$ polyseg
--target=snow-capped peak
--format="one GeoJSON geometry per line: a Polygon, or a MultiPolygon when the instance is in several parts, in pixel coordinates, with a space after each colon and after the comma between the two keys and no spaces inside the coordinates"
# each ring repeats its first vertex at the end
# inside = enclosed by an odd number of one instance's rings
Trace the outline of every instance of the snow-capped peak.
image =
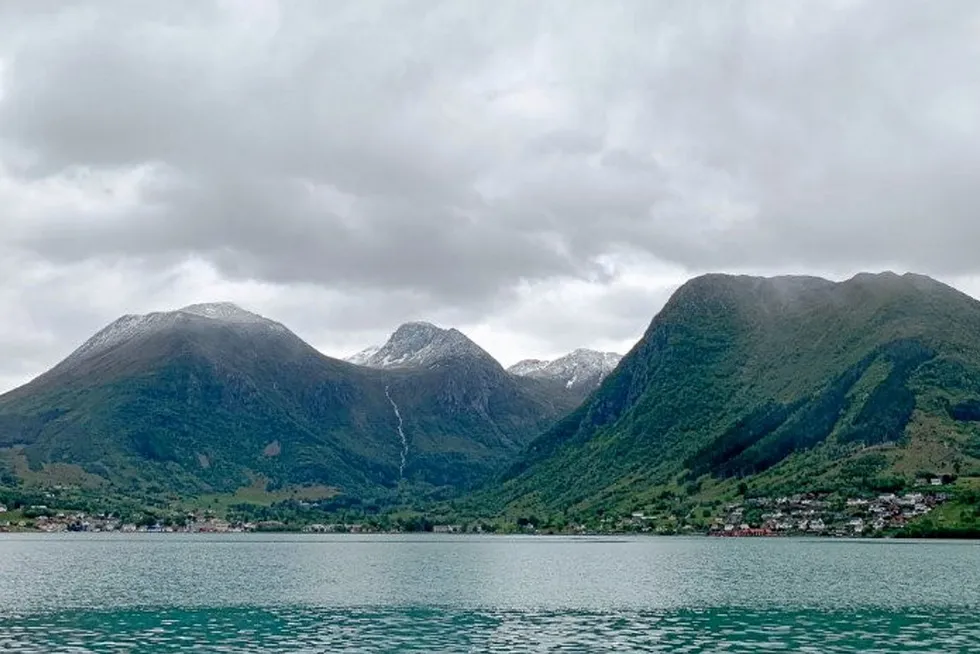
{"type": "Polygon", "coordinates": [[[427,322],[408,322],[397,328],[384,345],[370,347],[347,358],[348,362],[375,368],[400,368],[429,366],[441,361],[465,356],[490,357],[485,351],[460,332],[454,328],[444,329],[427,322]]]}
{"type": "Polygon", "coordinates": [[[124,315],[95,334],[72,353],[62,364],[71,364],[106,351],[134,338],[146,336],[162,330],[174,327],[183,320],[204,318],[218,322],[250,327],[258,327],[277,332],[285,332],[286,328],[280,324],[243,309],[230,302],[193,304],[174,311],[164,312],[155,312],[143,315],[131,314],[124,315]]]}
{"type": "Polygon", "coordinates": [[[545,368],[551,362],[547,360],[537,359],[524,359],[509,367],[506,371],[518,376],[531,376],[545,368]]]}
{"type": "Polygon", "coordinates": [[[244,323],[267,323],[271,321],[257,314],[248,311],[231,302],[217,302],[213,303],[199,303],[186,306],[178,310],[180,312],[221,321],[244,323]]]}
{"type": "Polygon", "coordinates": [[[555,380],[564,383],[566,388],[595,387],[617,366],[622,357],[617,353],[597,351],[583,348],[579,348],[568,354],[552,361],[529,359],[521,361],[507,369],[509,373],[519,376],[555,380]]]}

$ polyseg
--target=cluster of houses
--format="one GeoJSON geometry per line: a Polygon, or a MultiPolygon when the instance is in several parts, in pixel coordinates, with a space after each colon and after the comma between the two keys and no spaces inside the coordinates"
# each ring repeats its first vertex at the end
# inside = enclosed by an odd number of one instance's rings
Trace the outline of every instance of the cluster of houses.
{"type": "Polygon", "coordinates": [[[865,536],[886,533],[904,528],[909,522],[928,513],[948,499],[948,494],[940,492],[910,492],[902,494],[887,493],[871,498],[860,497],[832,500],[825,496],[810,494],[776,498],[755,498],[728,505],[724,516],[716,518],[710,529],[711,535],[728,536],[792,535],[865,536]]]}
{"type": "Polygon", "coordinates": [[[90,515],[83,512],[59,511],[48,511],[46,506],[34,506],[29,508],[43,514],[31,519],[3,520],[0,515],[0,532],[11,531],[34,530],[51,533],[58,532],[117,532],[126,533],[149,532],[184,533],[227,533],[253,531],[270,525],[254,523],[233,523],[211,516],[198,514],[193,512],[186,514],[180,524],[138,524],[125,521],[119,517],[110,514],[90,515]]]}
{"type": "Polygon", "coordinates": [[[311,524],[302,528],[302,533],[365,533],[373,530],[362,524],[351,524],[335,523],[333,524],[311,524]]]}
{"type": "MultiPolygon", "coordinates": [[[[354,524],[335,523],[331,524],[311,524],[302,528],[302,533],[390,533],[397,530],[385,530],[373,525],[356,523],[354,524]]],[[[467,530],[464,526],[456,524],[437,524],[431,526],[431,532],[451,534],[456,533],[484,533],[478,524],[467,530]]]]}

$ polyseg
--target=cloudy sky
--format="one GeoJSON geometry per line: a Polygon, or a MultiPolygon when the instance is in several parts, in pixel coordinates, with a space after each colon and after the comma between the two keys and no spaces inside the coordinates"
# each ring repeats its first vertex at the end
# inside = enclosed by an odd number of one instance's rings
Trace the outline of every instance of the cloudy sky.
{"type": "Polygon", "coordinates": [[[199,301],[230,300],[284,322],[327,354],[347,354],[382,339],[403,320],[422,319],[463,329],[506,364],[525,356],[550,356],[581,346],[625,351],[680,282],[700,272],[811,273],[840,278],[861,270],[916,270],[980,294],[980,3],[970,0],[791,1],[433,0],[222,0],[83,2],[0,2],[0,390],[25,381],[59,360],[97,329],[122,314],[168,309],[199,301]]]}

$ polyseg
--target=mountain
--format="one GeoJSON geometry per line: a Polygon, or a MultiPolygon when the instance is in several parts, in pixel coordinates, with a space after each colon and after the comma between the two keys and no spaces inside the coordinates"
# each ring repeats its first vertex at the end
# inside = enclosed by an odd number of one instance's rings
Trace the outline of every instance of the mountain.
{"type": "Polygon", "coordinates": [[[548,366],[550,360],[535,359],[524,359],[507,368],[508,372],[514,375],[524,377],[529,377],[534,376],[548,366]]]}
{"type": "Polygon", "coordinates": [[[355,365],[366,366],[371,361],[373,356],[377,353],[381,346],[370,346],[356,353],[345,358],[344,360],[355,365]]]}
{"type": "Polygon", "coordinates": [[[551,380],[558,382],[571,391],[579,391],[583,397],[598,387],[600,383],[618,364],[623,356],[610,352],[602,352],[586,349],[577,349],[572,352],[552,361],[533,359],[525,359],[508,368],[508,372],[517,376],[551,380]]]}
{"type": "Polygon", "coordinates": [[[587,401],[530,445],[524,456],[478,499],[496,511],[537,511],[585,516],[608,510],[709,514],[720,502],[739,494],[774,496],[809,491],[874,492],[909,484],[920,474],[946,474],[980,478],[980,302],[926,276],[864,273],[841,283],[810,277],[764,278],[713,274],[690,280],[674,294],[638,342],[587,401]]]}
{"type": "Polygon", "coordinates": [[[553,415],[565,414],[580,404],[589,392],[594,389],[604,366],[609,366],[610,357],[583,349],[553,362],[542,362],[542,370],[529,374],[518,374],[522,369],[519,364],[506,370],[486,351],[455,328],[444,329],[427,322],[416,321],[403,324],[397,328],[383,345],[369,347],[345,359],[349,363],[370,368],[389,371],[427,371],[434,375],[440,370],[452,375],[463,371],[472,379],[481,379],[487,388],[520,389],[520,393],[550,407],[553,415]]]}
{"type": "Polygon", "coordinates": [[[427,322],[410,322],[399,326],[383,346],[371,346],[346,359],[350,363],[378,369],[400,369],[430,367],[469,358],[482,360],[495,363],[493,357],[455,328],[444,329],[427,322]]]}
{"type": "Polygon", "coordinates": [[[387,349],[382,356],[427,365],[381,369],[358,366],[324,356],[279,323],[227,303],[193,305],[175,311],[124,316],[97,333],[57,366],[25,385],[0,397],[0,471],[30,480],[53,482],[63,479],[147,494],[225,492],[265,479],[271,486],[324,485],[349,494],[373,494],[407,481],[424,485],[468,487],[509,461],[532,438],[570,407],[557,404],[536,388],[511,378],[492,358],[476,356],[483,350],[462,342],[454,329],[425,341],[426,326],[405,326],[398,337],[425,343],[415,351],[387,349]]]}

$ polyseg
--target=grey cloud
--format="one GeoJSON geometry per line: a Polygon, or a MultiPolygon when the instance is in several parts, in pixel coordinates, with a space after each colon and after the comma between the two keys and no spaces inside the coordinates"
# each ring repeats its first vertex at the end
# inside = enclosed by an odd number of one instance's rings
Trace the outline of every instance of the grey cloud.
{"type": "MultiPolygon", "coordinates": [[[[421,0],[313,2],[108,1],[77,4],[40,1],[0,4],[0,180],[43,195],[45,184],[87,170],[95,175],[145,168],[133,203],[41,207],[42,201],[1,212],[5,246],[52,266],[125,265],[152,277],[186,260],[205,260],[230,280],[322,289],[372,300],[330,328],[360,330],[373,320],[401,313],[449,315],[474,323],[514,308],[517,286],[586,279],[607,288],[609,298],[590,309],[623,317],[592,323],[574,338],[606,330],[626,334],[647,323],[657,298],[619,298],[619,273],[604,272],[599,260],[627,250],[689,271],[759,268],[791,272],[895,266],[940,275],[979,274],[974,245],[980,235],[975,206],[980,206],[980,87],[974,79],[979,62],[980,5],[968,0],[691,3],[679,0],[569,1],[469,3],[421,0]]],[[[541,314],[522,330],[551,325],[541,314]]]]}
{"type": "Polygon", "coordinates": [[[561,130],[547,133],[541,136],[530,140],[528,151],[533,155],[588,155],[602,150],[604,145],[604,139],[602,135],[592,134],[568,130],[561,130]]]}
{"type": "MultiPolygon", "coordinates": [[[[970,182],[980,157],[974,116],[980,95],[968,72],[977,63],[976,26],[980,9],[972,2],[909,3],[728,3],[705,11],[686,2],[556,3],[252,3],[266,9],[251,23],[244,5],[225,10],[206,4],[105,3],[59,12],[49,8],[46,21],[21,19],[36,30],[10,50],[0,117],[0,137],[34,154],[33,164],[19,169],[24,177],[50,175],[73,166],[115,167],[159,163],[182,182],[153,196],[157,225],[129,220],[67,252],[42,231],[26,244],[51,256],[92,257],[112,248],[139,255],[158,246],[210,256],[232,274],[410,288],[459,298],[467,294],[438,271],[462,266],[472,278],[472,298],[488,297],[517,279],[583,276],[595,258],[626,242],[685,267],[704,268],[759,264],[808,265],[828,260],[874,263],[901,258],[923,267],[962,272],[974,264],[963,242],[978,232],[972,216],[978,193],[970,182]],[[332,185],[370,209],[348,222],[304,205],[296,180],[332,185]],[[501,111],[500,99],[515,94],[525,105],[501,111]],[[488,184],[506,191],[490,198],[477,191],[488,184]],[[734,208],[738,221],[718,215],[734,208]],[[541,250],[542,238],[559,247],[541,250]]],[[[19,24],[8,5],[8,25],[19,24]]]]}

